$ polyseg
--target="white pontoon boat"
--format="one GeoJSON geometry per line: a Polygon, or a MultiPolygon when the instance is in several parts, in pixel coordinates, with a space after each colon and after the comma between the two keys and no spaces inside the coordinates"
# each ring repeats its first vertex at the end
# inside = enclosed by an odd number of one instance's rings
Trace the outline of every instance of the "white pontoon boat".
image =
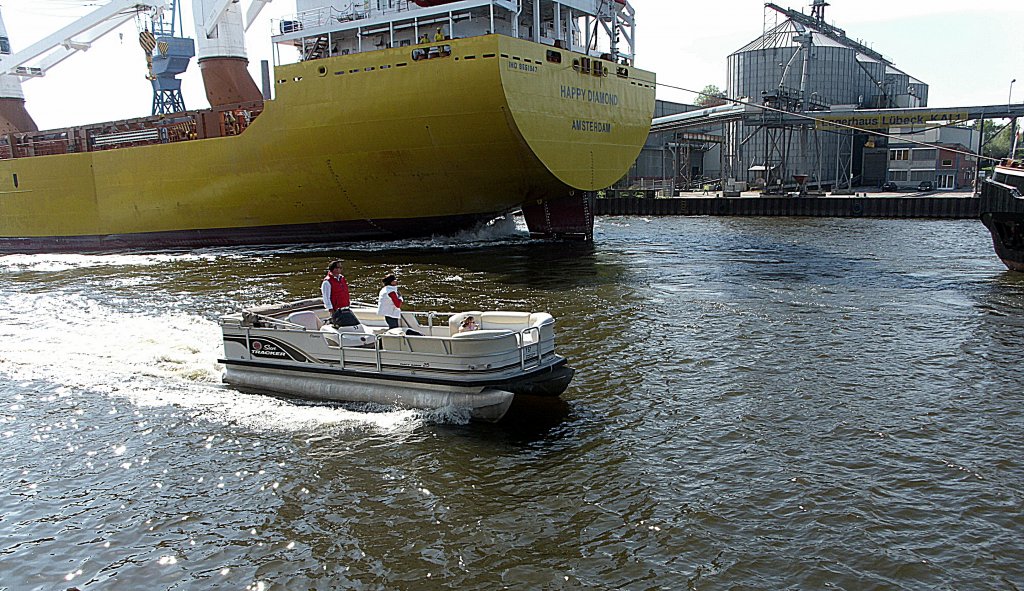
{"type": "Polygon", "coordinates": [[[554,319],[547,313],[495,311],[474,311],[451,314],[402,312],[401,328],[389,329],[384,318],[376,314],[376,307],[355,303],[351,309],[359,324],[337,328],[331,326],[318,298],[293,303],[255,308],[221,317],[224,345],[225,382],[235,386],[322,400],[374,403],[419,409],[466,408],[474,420],[499,421],[517,395],[558,396],[566,389],[575,372],[554,350],[554,319]],[[471,314],[478,321],[479,330],[458,332],[463,320],[471,314]]]}

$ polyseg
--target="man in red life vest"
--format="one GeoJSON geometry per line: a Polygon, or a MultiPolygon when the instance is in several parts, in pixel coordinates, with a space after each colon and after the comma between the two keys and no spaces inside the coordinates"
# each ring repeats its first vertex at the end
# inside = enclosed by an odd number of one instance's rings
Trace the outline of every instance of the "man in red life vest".
{"type": "Polygon", "coordinates": [[[341,271],[341,261],[335,260],[330,263],[327,274],[322,282],[321,289],[324,307],[331,313],[331,322],[333,326],[354,326],[360,324],[350,309],[350,296],[347,282],[341,271]]]}

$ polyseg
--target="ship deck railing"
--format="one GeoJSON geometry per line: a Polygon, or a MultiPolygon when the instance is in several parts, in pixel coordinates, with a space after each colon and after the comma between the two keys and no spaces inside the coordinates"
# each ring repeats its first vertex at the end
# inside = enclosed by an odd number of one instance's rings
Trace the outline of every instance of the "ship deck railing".
{"type": "Polygon", "coordinates": [[[242,134],[263,111],[263,103],[243,103],[224,107],[94,124],[62,129],[11,133],[0,137],[0,160],[6,159],[100,151],[145,145],[174,143],[199,139],[237,135],[242,134]]]}
{"type": "Polygon", "coordinates": [[[102,146],[114,144],[145,142],[153,142],[160,139],[159,129],[155,128],[144,129],[93,136],[92,143],[95,146],[102,146]]]}

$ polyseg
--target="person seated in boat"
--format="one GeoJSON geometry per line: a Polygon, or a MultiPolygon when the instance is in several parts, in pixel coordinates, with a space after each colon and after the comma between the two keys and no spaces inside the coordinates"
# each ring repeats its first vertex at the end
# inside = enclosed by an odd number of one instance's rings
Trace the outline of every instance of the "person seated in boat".
{"type": "Polygon", "coordinates": [[[330,263],[327,274],[322,281],[321,290],[324,308],[331,314],[330,321],[334,327],[344,326],[355,326],[360,323],[350,309],[350,295],[347,282],[342,272],[342,263],[338,259],[330,263]]]}
{"type": "Polygon", "coordinates": [[[467,332],[477,330],[480,328],[473,316],[467,316],[461,323],[458,329],[459,333],[467,332]]]}

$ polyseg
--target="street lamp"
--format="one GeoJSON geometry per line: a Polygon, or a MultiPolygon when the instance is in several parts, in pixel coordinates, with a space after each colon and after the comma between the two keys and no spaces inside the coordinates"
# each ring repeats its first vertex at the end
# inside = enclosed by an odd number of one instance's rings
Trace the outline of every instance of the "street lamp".
{"type": "MultiPolygon", "coordinates": [[[[1017,148],[1017,132],[1016,128],[1017,118],[1013,117],[1011,120],[1011,146],[1009,156],[1011,160],[1015,157],[1017,148]]],[[[1010,83],[1008,102],[1008,111],[1012,103],[1012,91],[1013,85],[1016,81],[1016,79],[1012,79],[1010,83]]]]}

